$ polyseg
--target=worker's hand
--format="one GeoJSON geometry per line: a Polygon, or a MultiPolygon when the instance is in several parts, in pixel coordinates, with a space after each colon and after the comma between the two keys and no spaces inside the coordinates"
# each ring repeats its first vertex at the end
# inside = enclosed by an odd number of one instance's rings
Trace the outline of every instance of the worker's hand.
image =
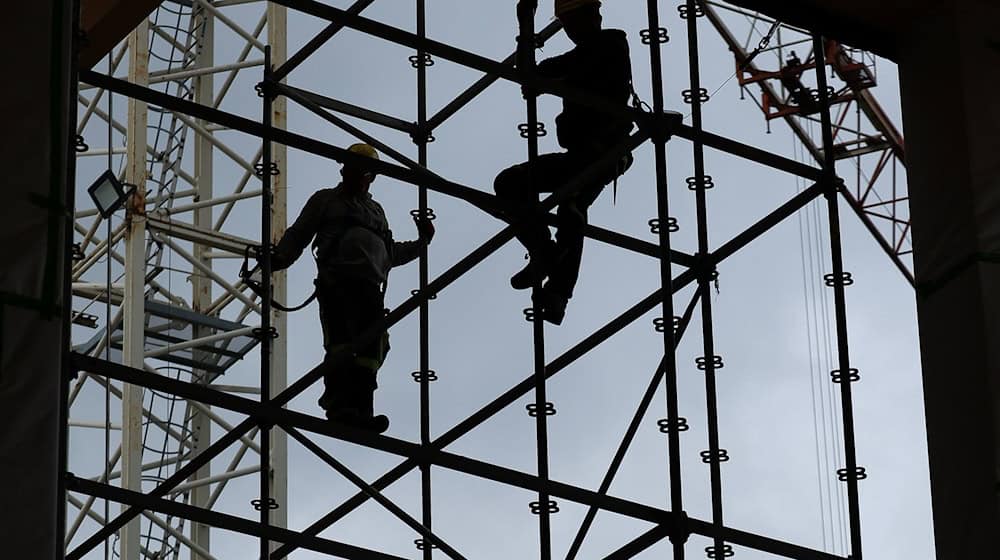
{"type": "Polygon", "coordinates": [[[517,15],[519,19],[533,19],[535,13],[537,8],[537,0],[519,0],[517,3],[517,15]]]}
{"type": "Polygon", "coordinates": [[[428,244],[430,243],[435,234],[435,228],[432,221],[425,216],[416,216],[414,220],[421,240],[428,244]]]}

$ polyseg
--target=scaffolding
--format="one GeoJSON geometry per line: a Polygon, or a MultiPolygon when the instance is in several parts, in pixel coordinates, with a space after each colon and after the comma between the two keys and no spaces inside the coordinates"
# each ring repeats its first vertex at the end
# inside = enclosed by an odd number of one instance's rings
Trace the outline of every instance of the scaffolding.
{"type": "MultiPolygon", "coordinates": [[[[677,8],[685,27],[689,74],[683,98],[690,107],[691,124],[665,106],[662,48],[669,39],[657,1],[647,0],[647,27],[639,34],[650,55],[651,108],[616,106],[535,74],[536,50],[561,30],[557,22],[535,29],[535,1],[523,0],[515,54],[500,62],[427,38],[425,0],[417,0],[414,33],[360,15],[375,0],[358,0],[345,10],[310,0],[272,1],[254,30],[243,29],[219,8],[248,3],[195,0],[160,9],[185,19],[166,28],[153,22],[152,35],[179,49],[180,58],[164,57],[165,66],[152,73],[138,62],[156,51],[142,33],[132,37],[129,80],[113,76],[125,50],[117,51],[108,75],[96,70],[79,71],[83,85],[130,99],[129,123],[120,126],[112,109],[101,114],[98,95],[87,99],[81,134],[90,114],[97,114],[121,132],[131,170],[123,174],[144,198],[103,242],[95,236],[101,220],[77,230],[84,237],[73,279],[75,295],[122,306],[107,332],[74,351],[67,377],[71,402],[88,378],[111,391],[123,387],[122,429],[131,422],[158,428],[164,437],[151,479],[135,444],[122,435],[121,470],[93,480],[66,473],[67,490],[80,516],[70,527],[70,540],[88,515],[101,527],[69,549],[65,557],[78,560],[121,533],[123,557],[177,558],[181,547],[189,548],[191,558],[211,558],[209,526],[259,538],[259,557],[282,558],[301,548],[345,558],[398,558],[385,553],[321,537],[320,533],[371,499],[412,529],[420,557],[467,558],[434,530],[431,469],[443,468],[534,493],[528,510],[538,518],[538,558],[553,558],[551,517],[559,511],[557,499],[587,506],[587,513],[565,557],[577,557],[598,512],[611,512],[652,524],[651,530],[623,543],[608,558],[630,558],[668,538],[676,559],[691,553],[690,535],[712,539],[703,552],[709,558],[728,558],[736,545],[788,558],[831,559],[844,557],[728,526],[724,518],[722,465],[730,459],[720,442],[716,375],[725,365],[715,346],[711,292],[720,264],[811,203],[826,200],[831,260],[823,282],[833,292],[838,366],[829,375],[840,395],[843,465],[835,474],[846,487],[850,559],[862,559],[858,485],[867,475],[856,458],[852,388],[861,378],[851,362],[847,336],[846,287],[854,282],[842,258],[839,204],[842,195],[863,220],[867,201],[837,176],[836,160],[880,150],[902,159],[902,142],[884,128],[888,143],[845,148],[834,141],[844,129],[842,116],[835,124],[831,108],[838,100],[825,71],[861,72],[835,43],[808,35],[812,54],[795,75],[813,74],[816,88],[806,88],[815,110],[785,104],[784,112],[766,118],[817,118],[821,139],[808,150],[818,164],[803,163],[703,129],[703,108],[710,98],[699,69],[699,20],[708,19],[721,33],[725,28],[710,2],[687,0],[677,8]],[[268,298],[258,298],[213,272],[212,259],[239,256],[254,246],[263,268],[263,290],[286,302],[285,273],[271,275],[270,249],[285,228],[285,150],[289,147],[333,161],[358,165],[416,188],[418,204],[412,215],[434,219],[427,193],[450,196],[493,216],[514,215],[509,225],[432,279],[426,247],[420,255],[417,290],[351,345],[357,348],[415,313],[419,327],[419,442],[373,435],[337,426],[285,406],[321,379],[318,367],[286,386],[285,319],[268,298]],[[434,439],[431,430],[431,385],[439,377],[431,367],[430,312],[434,298],[510,241],[521,222],[546,214],[576,193],[603,166],[648,143],[654,150],[657,210],[649,225],[657,243],[588,225],[586,237],[658,260],[660,287],[551,361],[546,358],[546,333],[535,293],[523,316],[532,326],[533,374],[434,439]],[[519,85],[526,94],[526,119],[519,126],[530,162],[539,156],[538,138],[546,133],[538,117],[537,96],[547,93],[634,121],[639,130],[527,212],[514,213],[497,197],[430,171],[427,151],[437,129],[500,79],[519,85]],[[654,329],[662,335],[662,358],[596,491],[554,480],[549,473],[549,419],[557,410],[546,394],[549,380],[619,331],[658,308],[654,329]],[[288,75],[343,28],[411,49],[417,83],[417,119],[410,122],[286,84],[288,75]],[[704,164],[706,147],[806,180],[809,186],[724,244],[710,243],[708,193],[715,185],[704,164]],[[676,348],[697,314],[702,348],[695,367],[704,374],[708,442],[700,457],[710,470],[711,519],[688,516],[683,499],[681,437],[690,424],[680,413],[676,348]],[[289,436],[357,487],[357,493],[300,532],[288,529],[286,440],[289,436]],[[643,420],[661,390],[667,415],[657,425],[666,438],[669,504],[656,508],[608,494],[643,420]],[[534,395],[526,410],[535,422],[535,472],[526,472],[448,452],[451,444],[527,395],[534,395]],[[694,172],[683,185],[695,195],[697,250],[690,254],[674,249],[677,220],[671,216],[667,166],[668,142],[690,142],[694,172]],[[311,136],[286,129],[287,100],[387,154],[395,163],[373,162],[311,136]],[[478,72],[484,76],[434,115],[428,114],[428,70],[436,57],[478,72]],[[370,483],[319,445],[315,436],[333,438],[400,457],[398,465],[370,483]],[[255,89],[260,99],[260,121],[219,108],[239,72],[259,65],[264,69],[255,89]],[[211,509],[227,480],[256,475],[255,521],[211,509]],[[191,305],[156,281],[167,251],[179,255],[197,271],[191,305]],[[239,200],[260,199],[260,240],[222,234],[221,227],[239,200]],[[290,57],[285,54],[285,8],[326,21],[325,28],[290,57]],[[256,345],[260,348],[259,388],[218,385],[219,375],[256,345]],[[386,489],[416,469],[420,474],[421,512],[417,520],[386,496],[386,489]],[[215,197],[211,181],[213,150],[219,150],[240,168],[243,176],[233,194],[215,197]],[[122,265],[125,286],[99,288],[81,281],[83,273],[99,261],[102,251],[122,265]],[[414,161],[340,115],[376,124],[409,135],[418,152],[414,161]],[[219,22],[239,35],[246,46],[234,62],[215,61],[211,40],[219,22]],[[262,141],[256,157],[244,158],[213,136],[217,131],[237,131],[262,141]],[[240,445],[226,473],[212,473],[208,465],[233,445],[240,445]],[[92,510],[96,498],[122,504],[121,514],[106,519],[92,510]],[[149,105],[158,118],[152,127],[133,118],[133,107],[149,105]],[[143,390],[169,404],[167,417],[155,413],[153,400],[143,407],[143,390]],[[186,176],[178,161],[193,151],[198,176],[186,176]],[[212,75],[230,73],[221,93],[213,96],[212,75]],[[238,467],[248,449],[260,455],[259,465],[238,467]],[[121,238],[133,239],[123,258],[110,249],[121,238]],[[222,410],[245,417],[232,425],[211,411],[222,410]],[[172,364],[161,371],[149,371],[149,357],[172,364]],[[231,321],[218,316],[232,303],[240,309],[231,321]],[[678,305],[674,296],[690,286],[694,296],[678,305]],[[158,139],[149,145],[134,131],[141,127],[158,139]],[[184,211],[195,213],[190,225],[171,218],[184,211]],[[212,300],[211,284],[225,287],[225,295],[212,300]],[[195,146],[185,151],[186,132],[195,131],[195,146]],[[121,349],[113,360],[101,359],[102,350],[121,349]],[[260,181],[260,191],[245,191],[251,180],[260,181]],[[206,209],[225,207],[217,221],[206,209]],[[150,520],[144,531],[135,522],[140,515],[150,520]],[[203,80],[199,88],[185,85],[190,79],[203,80]],[[267,23],[267,44],[258,38],[267,23]],[[213,425],[224,432],[207,438],[213,425]],[[142,173],[156,185],[145,188],[142,173]],[[181,180],[193,188],[178,192],[181,180]],[[243,324],[253,314],[258,324],[243,324]],[[261,59],[247,57],[256,48],[261,59]]],[[[781,98],[769,85],[753,61],[758,54],[727,40],[736,55],[741,88],[758,83],[770,103],[781,98]]],[[[869,221],[865,222],[903,273],[912,281],[905,261],[908,225],[893,220],[890,238],[869,221]]],[[[851,97],[871,116],[876,105],[858,81],[851,97]]],[[[892,196],[893,209],[906,197],[892,196]]]]}

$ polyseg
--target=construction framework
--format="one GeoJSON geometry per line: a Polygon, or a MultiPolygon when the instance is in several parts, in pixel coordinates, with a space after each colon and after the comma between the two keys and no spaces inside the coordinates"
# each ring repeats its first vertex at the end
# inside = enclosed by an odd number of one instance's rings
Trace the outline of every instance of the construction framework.
{"type": "MultiPolygon", "coordinates": [[[[829,373],[841,396],[844,464],[836,474],[847,488],[851,559],[862,559],[858,484],[867,475],[855,456],[852,385],[861,379],[849,358],[845,290],[854,280],[844,269],[840,236],[839,195],[856,202],[836,171],[835,123],[831,114],[833,95],[826,74],[830,44],[817,36],[812,38],[813,91],[823,135],[815,167],[704,130],[702,116],[708,97],[699,69],[698,20],[713,13],[709,2],[687,0],[677,8],[686,24],[690,76],[683,97],[691,106],[691,125],[665,108],[661,50],[668,38],[656,0],[647,0],[648,27],[640,33],[651,58],[652,107],[648,111],[616,105],[536,76],[534,50],[560,30],[558,22],[536,31],[533,16],[537,2],[524,0],[516,53],[501,63],[427,38],[425,0],[416,0],[415,34],[360,16],[375,0],[359,0],[346,11],[312,0],[277,0],[268,7],[269,44],[244,31],[247,47],[240,61],[213,71],[233,71],[263,65],[263,77],[256,88],[261,100],[261,122],[218,109],[218,101],[150,88],[149,69],[133,62],[128,81],[93,70],[80,71],[81,83],[130,98],[127,151],[133,168],[124,178],[137,186],[131,219],[103,243],[107,250],[115,236],[133,240],[123,261],[146,262],[143,227],[158,228],[157,238],[179,253],[184,250],[168,240],[174,234],[200,247],[189,260],[214,282],[223,283],[206,262],[208,248],[238,254],[254,246],[264,270],[264,294],[272,291],[270,247],[285,225],[284,194],[274,185],[281,182],[286,146],[335,161],[363,166],[417,188],[419,204],[413,215],[435,219],[427,198],[429,190],[459,199],[493,216],[516,216],[508,226],[435,278],[430,278],[426,248],[420,256],[419,289],[351,345],[360,346],[415,312],[419,315],[419,370],[412,375],[420,385],[420,441],[414,442],[338,428],[319,418],[284,407],[322,377],[318,368],[284,387],[283,321],[268,298],[255,299],[232,286],[222,300],[260,313],[260,326],[242,328],[236,323],[222,335],[191,318],[195,359],[215,342],[250,335],[261,347],[259,400],[209,385],[209,376],[173,377],[144,370],[143,359],[186,348],[181,342],[157,354],[143,353],[147,308],[141,304],[147,279],[143,269],[126,267],[124,295],[108,288],[102,297],[123,302],[122,364],[96,357],[95,348],[74,352],[66,376],[69,396],[81,375],[124,385],[123,406],[139,418],[142,393],[128,397],[136,387],[196,404],[203,422],[220,422],[209,413],[213,407],[246,416],[214,441],[192,443],[176,438],[187,451],[175,470],[146,492],[136,480],[142,470],[134,457],[122,465],[122,487],[66,473],[66,489],[74,494],[123,504],[123,513],[100,521],[102,527],[65,554],[78,560],[121,531],[123,557],[139,558],[140,546],[135,520],[146,511],[189,521],[205,537],[189,540],[174,526],[163,529],[192,549],[192,557],[208,557],[207,526],[258,537],[261,558],[283,558],[300,547],[344,558],[397,558],[390,555],[319,537],[320,532],[372,499],[413,529],[421,557],[466,558],[433,531],[431,467],[448,469],[538,493],[529,510],[538,516],[540,559],[552,558],[550,519],[559,509],[556,498],[586,505],[589,509],[566,557],[575,559],[598,511],[608,511],[653,524],[649,531],[623,545],[608,558],[629,558],[667,538],[677,559],[686,557],[690,534],[713,539],[704,552],[708,558],[730,558],[736,545],[788,558],[831,559],[842,557],[725,525],[721,467],[730,457],[720,445],[716,377],[724,362],[715,349],[710,291],[719,264],[810,203],[823,197],[827,204],[831,261],[823,282],[834,292],[838,368],[829,373]],[[654,148],[658,208],[650,230],[659,237],[655,244],[590,225],[586,236],[658,259],[661,287],[552,361],[546,361],[544,324],[537,306],[524,311],[533,328],[534,373],[437,438],[430,438],[430,389],[437,377],[430,364],[429,312],[433,298],[512,239],[519,222],[544,215],[575,194],[598,169],[648,141],[654,148]],[[634,120],[639,131],[528,212],[510,207],[486,192],[447,180],[427,168],[428,146],[434,131],[498,79],[520,84],[526,93],[526,120],[519,128],[526,141],[529,162],[538,156],[538,94],[551,94],[634,120]],[[656,330],[662,334],[663,356],[598,489],[576,487],[550,479],[547,418],[556,411],[546,395],[547,381],[629,324],[658,307],[656,330]],[[211,137],[208,129],[237,131],[261,139],[259,158],[251,162],[227,153],[261,181],[261,240],[203,236],[204,230],[163,223],[145,210],[143,171],[134,167],[146,161],[141,119],[135,116],[148,104],[211,137]],[[286,77],[343,27],[415,50],[411,62],[417,73],[417,122],[410,123],[285,84],[286,77]],[[707,192],[714,185],[704,166],[706,147],[807,180],[812,185],[733,238],[717,246],[710,243],[707,192]],[[700,456],[710,469],[712,516],[708,521],[687,516],[683,502],[680,435],[690,427],[679,412],[676,349],[695,313],[700,312],[702,351],[696,367],[705,374],[708,441],[700,456]],[[359,488],[356,494],[301,532],[286,529],[282,489],[285,436],[290,436],[359,488]],[[636,432],[662,386],[666,412],[658,427],[667,439],[670,504],[658,509],[607,494],[636,432]],[[532,391],[528,413],[535,419],[537,471],[523,472],[447,452],[447,446],[532,391]],[[690,142],[695,172],[684,182],[696,198],[698,249],[693,255],[674,250],[670,242],[677,225],[670,212],[666,146],[672,139],[690,142]],[[258,474],[257,521],[212,511],[209,495],[184,504],[173,499],[185,484],[258,474]],[[389,155],[399,164],[369,161],[337,147],[287,129],[282,116],[288,99],[389,155]],[[436,114],[427,115],[427,71],[435,56],[483,73],[484,77],[436,114]],[[401,463],[369,483],[316,444],[309,436],[323,435],[399,456],[401,463]],[[290,58],[284,52],[284,7],[327,21],[327,27],[290,58]],[[408,133],[419,151],[415,162],[334,114],[330,110],[408,133]],[[421,472],[422,505],[420,520],[408,515],[382,492],[415,468],[421,472]],[[213,476],[205,468],[211,460],[239,441],[260,453],[259,467],[213,476]],[[696,286],[695,297],[677,307],[673,296],[687,286],[696,286]],[[244,60],[254,44],[263,52],[262,61],[244,60]]],[[[247,193],[212,199],[211,186],[184,212],[237,201],[247,193]]],[[[123,411],[122,458],[140,443],[123,411]]],[[[211,166],[211,146],[225,150],[220,143],[203,139],[200,165],[211,166]]],[[[191,3],[233,27],[212,3],[198,0],[191,3]]],[[[172,71],[173,80],[211,75],[196,68],[172,71]]],[[[221,302],[201,299],[199,311],[219,310],[221,302]]],[[[284,276],[275,276],[277,298],[284,300],[284,276]]],[[[740,73],[756,71],[744,50],[740,73]]],[[[131,48],[139,51],[147,39],[140,33],[131,48]]],[[[902,241],[886,249],[899,257],[902,241]]],[[[88,286],[74,286],[75,294],[87,293],[88,286]]],[[[97,226],[82,233],[93,239],[97,226]]],[[[97,95],[87,111],[97,111],[97,95]]],[[[100,344],[113,346],[111,334],[100,344]]]]}

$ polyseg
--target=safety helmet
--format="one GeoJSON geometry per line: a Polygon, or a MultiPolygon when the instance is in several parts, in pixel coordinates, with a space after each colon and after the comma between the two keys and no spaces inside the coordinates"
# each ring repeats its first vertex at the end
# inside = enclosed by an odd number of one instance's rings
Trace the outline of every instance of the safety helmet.
{"type": "Polygon", "coordinates": [[[601,0],[554,0],[554,14],[557,18],[567,13],[583,6],[594,5],[601,6],[601,0]]]}
{"type": "Polygon", "coordinates": [[[356,143],[348,147],[347,151],[359,155],[374,159],[378,161],[380,159],[378,153],[373,146],[363,143],[356,143]]]}

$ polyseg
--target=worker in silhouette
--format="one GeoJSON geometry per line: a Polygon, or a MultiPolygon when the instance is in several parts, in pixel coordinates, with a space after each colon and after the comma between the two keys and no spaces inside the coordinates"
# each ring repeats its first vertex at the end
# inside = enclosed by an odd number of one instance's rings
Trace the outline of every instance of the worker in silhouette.
{"type": "MultiPolygon", "coordinates": [[[[377,385],[376,376],[389,348],[387,331],[355,350],[347,360],[340,357],[335,365],[334,357],[385,315],[384,291],[390,269],[417,259],[422,248],[431,242],[435,231],[432,222],[424,217],[415,218],[419,236],[416,241],[394,242],[383,208],[368,192],[376,174],[357,166],[346,164],[341,169],[342,180],[337,187],[318,190],[312,195],[298,217],[274,248],[273,270],[282,270],[295,262],[311,242],[317,265],[316,293],[319,304],[325,354],[323,365],[325,390],[319,402],[329,419],[335,422],[380,433],[388,428],[388,418],[383,415],[374,416],[373,396],[377,385]]],[[[354,154],[378,160],[378,152],[368,144],[354,144],[347,149],[354,154]]]]}
{"type": "MultiPolygon", "coordinates": [[[[605,186],[622,174],[631,165],[631,156],[626,154],[589,177],[576,195],[559,206],[556,237],[553,242],[547,225],[540,217],[518,229],[517,237],[529,252],[530,262],[510,279],[513,289],[527,289],[547,279],[539,295],[543,318],[553,324],[561,324],[579,274],[588,210],[605,186]]],[[[566,151],[539,155],[535,161],[518,164],[503,171],[495,178],[494,189],[499,197],[522,207],[534,204],[539,192],[555,192],[592,163],[605,156],[628,136],[633,126],[630,120],[564,99],[563,110],[556,120],[558,144],[566,151]]],[[[537,74],[614,103],[626,103],[632,93],[630,57],[626,34],[622,30],[602,29],[601,2],[597,0],[555,0],[555,14],[575,48],[561,55],[541,61],[537,66],[537,74]]]]}

